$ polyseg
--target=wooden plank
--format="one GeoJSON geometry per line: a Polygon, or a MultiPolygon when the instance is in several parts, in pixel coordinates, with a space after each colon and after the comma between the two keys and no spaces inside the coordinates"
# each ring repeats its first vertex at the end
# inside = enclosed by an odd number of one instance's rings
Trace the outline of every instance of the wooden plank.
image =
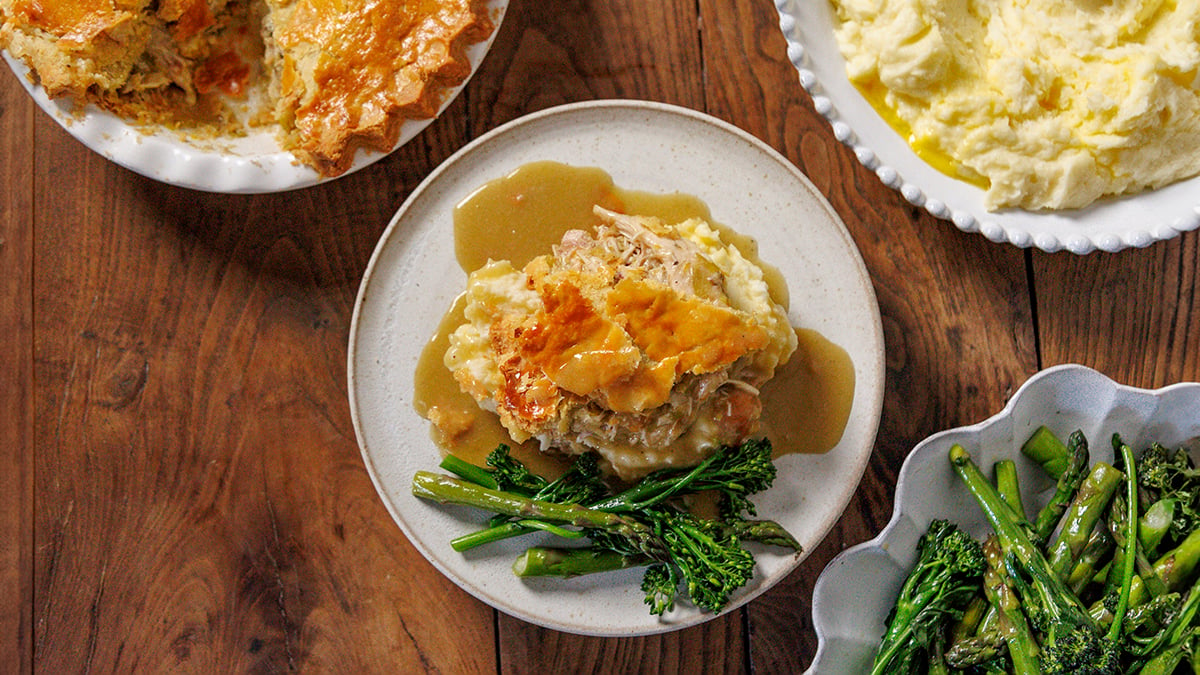
{"type": "Polygon", "coordinates": [[[1173,240],[1157,243],[1145,249],[1124,251],[1114,255],[1098,253],[1082,257],[1064,254],[1033,254],[1033,268],[1036,281],[1039,325],[1044,366],[1072,362],[1090,366],[1122,383],[1142,387],[1159,387],[1180,381],[1200,381],[1200,279],[1196,276],[1200,261],[1200,236],[1189,232],[1173,240]]]}
{"type": "Polygon", "coordinates": [[[743,639],[740,612],[734,612],[728,619],[718,618],[696,627],[650,637],[618,638],[581,637],[538,628],[522,621],[501,616],[501,671],[507,675],[539,675],[549,673],[734,673],[744,672],[743,639]]]}
{"type": "Polygon", "coordinates": [[[1008,394],[1036,370],[1035,343],[1023,254],[1014,247],[998,246],[975,234],[965,234],[915,208],[858,163],[851,151],[834,138],[828,124],[814,109],[788,59],[775,8],[769,3],[730,3],[702,0],[708,110],[769,142],[804,171],[841,216],[859,248],[873,280],[882,316],[887,350],[885,404],[876,446],[862,483],[839,522],[818,549],[781,584],[750,605],[752,665],[763,672],[801,672],[811,660],[817,646],[811,627],[811,594],[814,581],[831,558],[846,547],[873,537],[890,518],[896,473],[910,449],[924,437],[939,430],[981,420],[1001,408],[1008,394]]]}
{"type": "Polygon", "coordinates": [[[162,186],[103,161],[46,121],[39,126],[36,311],[38,381],[35,392],[38,456],[36,620],[37,668],[46,672],[129,671],[495,672],[493,613],[446,580],[408,544],[376,495],[357,449],[346,400],[345,365],[349,318],[358,283],[376,239],[401,201],[437,159],[461,143],[460,124],[438,122],[414,145],[373,167],[324,186],[272,196],[246,197],[206,194],[162,186]]]}
{"type": "Polygon", "coordinates": [[[11,673],[32,672],[33,474],[34,459],[32,403],[33,359],[33,254],[34,236],[32,221],[34,105],[12,72],[0,67],[0,135],[0,200],[0,309],[0,334],[5,335],[5,348],[0,351],[0,464],[4,469],[0,476],[0,671],[11,673]]]}
{"type": "Polygon", "coordinates": [[[630,0],[576,0],[552,3],[511,3],[503,26],[482,67],[472,81],[478,93],[471,102],[474,135],[522,115],[556,105],[592,99],[623,98],[659,101],[703,110],[703,94],[700,56],[696,37],[697,19],[694,4],[677,0],[647,3],[630,0]]]}

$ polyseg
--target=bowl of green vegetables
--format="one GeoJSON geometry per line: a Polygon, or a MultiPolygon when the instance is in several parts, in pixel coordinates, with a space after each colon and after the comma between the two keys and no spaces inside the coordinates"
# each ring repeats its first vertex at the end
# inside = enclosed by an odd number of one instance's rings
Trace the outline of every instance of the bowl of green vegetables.
{"type": "Polygon", "coordinates": [[[1098,673],[1102,674],[1195,672],[1200,663],[1200,473],[1192,459],[1200,450],[1200,383],[1182,383],[1155,390],[1128,388],[1083,365],[1063,365],[1044,370],[1025,382],[1000,413],[976,425],[941,432],[922,441],[905,461],[898,478],[893,516],[878,537],[840,553],[824,570],[814,588],[813,617],[819,644],[810,675],[850,673],[1098,673]]]}

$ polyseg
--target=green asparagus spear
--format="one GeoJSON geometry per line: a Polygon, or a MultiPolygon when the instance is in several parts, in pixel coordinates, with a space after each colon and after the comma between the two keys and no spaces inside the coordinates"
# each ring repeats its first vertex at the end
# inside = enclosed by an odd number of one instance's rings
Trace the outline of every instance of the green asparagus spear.
{"type": "Polygon", "coordinates": [[[1037,462],[1050,477],[1056,480],[1066,471],[1071,462],[1071,453],[1068,449],[1051,430],[1044,426],[1039,426],[1023,445],[1021,451],[1025,456],[1037,462]]]}
{"type": "Polygon", "coordinates": [[[1107,463],[1097,462],[1081,484],[1062,520],[1062,524],[1058,534],[1047,550],[1047,557],[1057,575],[1064,579],[1068,576],[1080,553],[1086,545],[1093,529],[1105,513],[1116,490],[1123,483],[1124,475],[1107,463]]]}
{"type": "Polygon", "coordinates": [[[1033,525],[1034,534],[1039,541],[1045,542],[1050,536],[1074,498],[1082,483],[1089,474],[1090,453],[1086,439],[1081,432],[1075,431],[1068,438],[1069,461],[1065,469],[1058,477],[1055,491],[1048,502],[1038,514],[1033,525]]]}
{"type": "Polygon", "coordinates": [[[1019,599],[1013,590],[998,539],[993,535],[984,541],[983,548],[988,564],[983,580],[984,590],[988,599],[999,611],[997,631],[1004,637],[1013,669],[1013,675],[1040,675],[1038,656],[1040,649],[1021,607],[1019,599]]]}

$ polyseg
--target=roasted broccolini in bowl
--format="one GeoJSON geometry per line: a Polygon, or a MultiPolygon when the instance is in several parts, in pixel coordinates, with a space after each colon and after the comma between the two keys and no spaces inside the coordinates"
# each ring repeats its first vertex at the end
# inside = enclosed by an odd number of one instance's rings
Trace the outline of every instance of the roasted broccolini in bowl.
{"type": "Polygon", "coordinates": [[[1031,378],[1000,413],[977,425],[941,432],[918,444],[899,474],[893,519],[877,538],[841,553],[824,571],[814,590],[814,620],[820,647],[809,673],[1159,673],[1192,672],[1192,654],[1200,650],[1200,519],[1200,476],[1191,454],[1200,448],[1200,384],[1186,383],[1151,391],[1119,385],[1096,371],[1070,364],[1049,369],[1031,378]],[[866,577],[880,580],[874,586],[847,582],[866,577]]]}

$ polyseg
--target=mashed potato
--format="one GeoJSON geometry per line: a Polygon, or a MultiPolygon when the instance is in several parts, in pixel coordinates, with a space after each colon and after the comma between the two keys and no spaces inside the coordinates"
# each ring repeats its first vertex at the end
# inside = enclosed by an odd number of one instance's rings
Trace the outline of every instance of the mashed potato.
{"type": "Polygon", "coordinates": [[[758,389],[793,352],[798,342],[785,308],[772,300],[762,270],[703,221],[695,218],[672,226],[654,218],[622,215],[596,207],[602,223],[595,232],[569,231],[552,254],[538,257],[519,270],[506,261],[492,261],[469,276],[463,324],[452,333],[444,361],[463,390],[496,415],[516,442],[536,437],[543,448],[571,455],[595,451],[620,478],[633,479],[661,467],[694,465],[721,444],[742,442],[755,431],[761,411],[758,389]]]}
{"type": "Polygon", "coordinates": [[[923,157],[939,168],[985,186],[987,208],[1063,209],[1083,207],[1099,198],[1155,188],[1200,173],[1200,0],[998,0],[833,0],[839,23],[835,32],[851,79],[923,157]]]}

